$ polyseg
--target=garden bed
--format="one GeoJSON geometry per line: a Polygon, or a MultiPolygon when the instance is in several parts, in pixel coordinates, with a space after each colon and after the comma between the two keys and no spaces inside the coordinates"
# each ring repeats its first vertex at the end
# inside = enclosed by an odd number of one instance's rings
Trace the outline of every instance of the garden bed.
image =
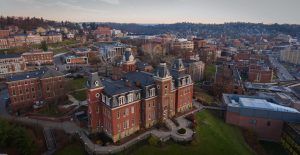
{"type": "Polygon", "coordinates": [[[182,128],[181,128],[177,130],[177,133],[181,135],[187,134],[186,133],[186,129],[182,128]]]}

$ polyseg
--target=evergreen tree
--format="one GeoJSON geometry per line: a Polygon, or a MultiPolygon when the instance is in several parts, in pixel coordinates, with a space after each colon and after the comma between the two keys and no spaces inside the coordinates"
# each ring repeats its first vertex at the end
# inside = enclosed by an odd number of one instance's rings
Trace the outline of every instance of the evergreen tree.
{"type": "Polygon", "coordinates": [[[41,49],[44,51],[48,51],[48,46],[46,42],[47,41],[42,41],[41,44],[41,49]]]}

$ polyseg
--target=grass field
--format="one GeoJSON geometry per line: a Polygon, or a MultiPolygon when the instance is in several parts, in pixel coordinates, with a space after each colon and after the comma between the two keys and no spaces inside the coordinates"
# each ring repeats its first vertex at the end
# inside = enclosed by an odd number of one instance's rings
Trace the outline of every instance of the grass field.
{"type": "Polygon", "coordinates": [[[209,94],[203,90],[197,87],[194,87],[194,95],[195,99],[201,100],[199,101],[206,103],[204,104],[212,105],[210,104],[214,103],[214,97],[209,94]]]}
{"type": "Polygon", "coordinates": [[[288,155],[288,153],[283,147],[280,143],[270,142],[264,141],[260,141],[260,145],[261,144],[268,155],[288,155]]]}
{"type": "Polygon", "coordinates": [[[85,155],[86,153],[83,146],[79,143],[74,143],[70,144],[66,146],[60,150],[59,150],[53,155],[85,155]]]}
{"type": "Polygon", "coordinates": [[[70,94],[76,99],[80,101],[85,101],[87,98],[86,90],[81,90],[79,91],[75,91],[70,94]]]}
{"type": "Polygon", "coordinates": [[[64,114],[59,111],[57,106],[55,105],[51,105],[49,106],[44,108],[38,112],[39,114],[52,117],[57,117],[64,116],[62,115],[64,114]]]}
{"type": "Polygon", "coordinates": [[[76,90],[80,89],[85,88],[86,82],[87,82],[87,78],[79,78],[71,80],[71,87],[75,90],[76,90]]]}
{"type": "Polygon", "coordinates": [[[215,155],[247,155],[254,154],[250,148],[246,143],[243,138],[241,131],[237,128],[229,125],[225,123],[214,115],[207,111],[199,112],[196,117],[198,124],[196,128],[196,135],[195,139],[191,144],[185,145],[181,145],[173,142],[169,142],[169,143],[160,147],[145,145],[134,149],[136,150],[130,154],[139,155],[185,155],[192,154],[215,155]]]}

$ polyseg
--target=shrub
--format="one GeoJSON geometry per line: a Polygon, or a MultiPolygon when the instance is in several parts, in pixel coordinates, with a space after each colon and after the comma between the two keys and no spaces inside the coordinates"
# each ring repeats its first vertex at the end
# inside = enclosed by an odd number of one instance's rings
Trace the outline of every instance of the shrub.
{"type": "Polygon", "coordinates": [[[149,145],[156,146],[158,146],[160,141],[157,137],[151,136],[148,140],[149,145]]]}
{"type": "Polygon", "coordinates": [[[186,129],[182,128],[180,128],[180,129],[176,131],[180,134],[185,134],[186,133],[186,129]]]}

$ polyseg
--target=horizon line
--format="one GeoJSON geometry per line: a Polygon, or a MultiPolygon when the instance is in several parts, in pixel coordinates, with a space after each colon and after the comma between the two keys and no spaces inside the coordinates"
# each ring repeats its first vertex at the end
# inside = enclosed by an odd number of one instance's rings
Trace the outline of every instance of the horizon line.
{"type": "Polygon", "coordinates": [[[3,15],[1,14],[0,16],[5,17],[28,18],[42,18],[45,20],[49,21],[62,22],[81,23],[109,23],[124,24],[128,24],[147,25],[169,25],[181,23],[201,24],[216,25],[221,25],[231,23],[244,23],[255,24],[272,25],[276,24],[281,25],[300,25],[300,23],[290,23],[280,22],[282,23],[274,22],[266,23],[262,22],[258,22],[240,21],[234,21],[218,22],[212,23],[214,22],[203,22],[185,21],[169,22],[165,23],[161,22],[162,23],[158,23],[152,22],[154,23],[148,22],[150,23],[136,22],[126,22],[108,21],[81,21],[63,20],[57,20],[43,17],[29,16],[15,16],[3,15]]]}

